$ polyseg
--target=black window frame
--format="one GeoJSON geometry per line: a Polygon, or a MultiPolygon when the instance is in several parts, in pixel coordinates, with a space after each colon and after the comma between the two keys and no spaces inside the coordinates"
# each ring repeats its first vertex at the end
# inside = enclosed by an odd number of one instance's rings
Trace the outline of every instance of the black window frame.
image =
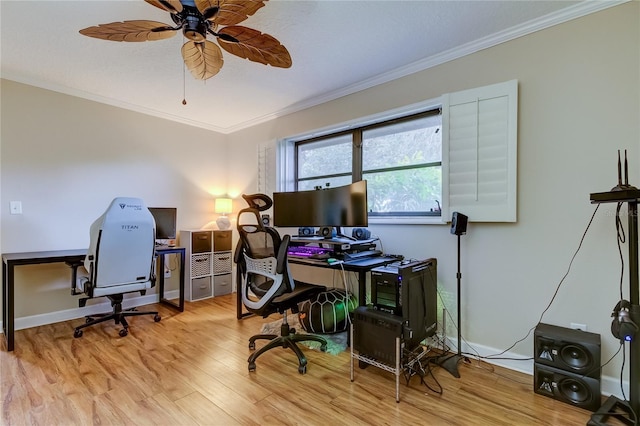
{"type": "MultiPolygon", "coordinates": [[[[381,171],[387,172],[434,167],[442,167],[442,157],[438,161],[367,170],[363,170],[363,135],[365,131],[432,116],[442,116],[442,107],[432,107],[422,111],[373,123],[354,127],[344,130],[329,133],[314,137],[294,141],[293,181],[295,190],[299,190],[299,182],[318,180],[319,178],[352,177],[351,182],[362,180],[365,174],[381,171]],[[352,151],[351,173],[336,173],[300,178],[298,173],[299,167],[299,147],[342,136],[351,134],[352,151]]],[[[369,217],[441,217],[441,208],[428,211],[402,211],[380,212],[369,212],[369,217]]]]}

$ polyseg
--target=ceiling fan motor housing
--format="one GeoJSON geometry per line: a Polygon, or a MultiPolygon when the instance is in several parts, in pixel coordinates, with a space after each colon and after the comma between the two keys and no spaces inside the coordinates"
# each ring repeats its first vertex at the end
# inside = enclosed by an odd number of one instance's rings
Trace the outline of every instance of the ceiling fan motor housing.
{"type": "Polygon", "coordinates": [[[205,20],[197,8],[185,5],[180,13],[171,15],[171,17],[176,24],[182,26],[184,36],[190,40],[197,42],[202,42],[206,40],[207,35],[207,31],[209,27],[209,21],[205,20]]]}

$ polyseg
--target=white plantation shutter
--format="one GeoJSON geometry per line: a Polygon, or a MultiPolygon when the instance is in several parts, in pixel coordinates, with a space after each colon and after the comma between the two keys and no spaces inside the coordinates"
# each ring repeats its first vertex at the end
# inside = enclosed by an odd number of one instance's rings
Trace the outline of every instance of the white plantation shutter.
{"type": "Polygon", "coordinates": [[[449,94],[443,95],[443,148],[443,220],[450,220],[452,212],[457,211],[468,216],[470,221],[481,222],[516,222],[517,120],[517,79],[507,82],[449,94]]]}
{"type": "Polygon", "coordinates": [[[258,165],[257,188],[258,193],[266,194],[271,198],[275,189],[276,179],[276,150],[275,141],[258,144],[258,165]]]}

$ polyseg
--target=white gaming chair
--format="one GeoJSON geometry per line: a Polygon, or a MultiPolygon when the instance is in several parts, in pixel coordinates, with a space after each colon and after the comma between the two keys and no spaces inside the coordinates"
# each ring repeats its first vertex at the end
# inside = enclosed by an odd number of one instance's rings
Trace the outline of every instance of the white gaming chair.
{"type": "Polygon", "coordinates": [[[128,334],[128,325],[125,316],[154,315],[154,319],[157,323],[161,318],[157,312],[139,312],[134,309],[123,311],[122,304],[124,293],[139,292],[144,295],[147,289],[152,288],[155,284],[155,220],[141,199],[121,197],[113,200],[104,214],[90,226],[90,245],[82,267],[81,263],[69,264],[72,268],[72,295],[84,294],[88,297],[79,298],[79,306],[84,307],[88,299],[105,296],[109,298],[114,309],[112,313],[90,315],[86,317],[86,323],[75,328],[74,337],[81,337],[83,333],[82,328],[113,319],[116,324],[122,324],[123,328],[118,334],[123,337],[128,334]]]}

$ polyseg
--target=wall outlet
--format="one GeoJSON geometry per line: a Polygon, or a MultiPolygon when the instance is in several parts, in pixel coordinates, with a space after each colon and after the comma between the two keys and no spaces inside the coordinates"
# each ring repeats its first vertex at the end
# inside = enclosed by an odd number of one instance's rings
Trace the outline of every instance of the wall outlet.
{"type": "Polygon", "coordinates": [[[164,278],[170,278],[171,276],[171,270],[165,270],[164,273],[164,278]]]}
{"type": "Polygon", "coordinates": [[[570,328],[583,331],[587,331],[587,326],[586,324],[576,323],[572,323],[574,322],[570,323],[570,328]]]}
{"type": "Polygon", "coordinates": [[[21,201],[10,201],[10,214],[14,215],[17,214],[22,214],[22,205],[21,201]]]}

